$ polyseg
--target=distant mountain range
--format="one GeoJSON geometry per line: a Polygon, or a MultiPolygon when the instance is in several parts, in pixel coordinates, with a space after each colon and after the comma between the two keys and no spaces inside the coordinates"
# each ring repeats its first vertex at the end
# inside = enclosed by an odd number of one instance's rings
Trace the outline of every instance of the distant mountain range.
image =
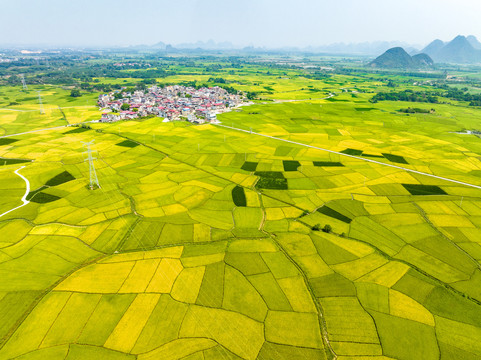
{"type": "Polygon", "coordinates": [[[402,47],[408,51],[416,51],[415,47],[409,44],[397,41],[379,41],[375,42],[351,43],[350,44],[340,43],[336,43],[328,45],[313,47],[308,47],[304,50],[315,52],[321,52],[333,54],[341,54],[364,55],[368,56],[376,55],[384,52],[391,48],[398,47],[402,47]]]}
{"type": "Polygon", "coordinates": [[[432,42],[420,51],[410,44],[402,43],[398,41],[390,42],[385,41],[344,44],[346,43],[336,43],[328,45],[319,46],[297,47],[284,47],[272,48],[248,46],[243,48],[235,45],[229,42],[216,42],[212,40],[170,45],[163,42],[159,42],[153,45],[141,45],[129,46],[128,49],[143,51],[166,51],[185,50],[189,51],[206,50],[238,50],[252,53],[259,52],[303,52],[333,54],[369,56],[377,55],[393,49],[398,49],[397,51],[387,53],[385,57],[379,63],[373,62],[372,65],[383,67],[382,63],[388,64],[390,63],[397,67],[403,67],[408,68],[422,66],[430,66],[431,61],[438,63],[452,63],[469,64],[481,62],[481,44],[474,35],[466,36],[459,35],[450,42],[444,42],[438,39],[432,42]],[[424,54],[428,55],[429,59],[425,57],[412,57],[420,54],[424,54]],[[399,47],[405,50],[406,54],[399,52],[399,47]],[[410,60],[406,55],[412,55],[410,60]],[[398,59],[392,59],[393,56],[398,59]]]}
{"type": "Polygon", "coordinates": [[[128,48],[134,50],[160,50],[201,50],[242,50],[250,52],[263,52],[270,51],[293,52],[306,52],[331,54],[356,55],[372,56],[383,52],[393,47],[402,46],[408,51],[417,52],[416,48],[408,44],[397,41],[390,42],[386,41],[355,43],[346,44],[344,43],[336,43],[328,45],[319,46],[297,47],[280,47],[276,48],[256,47],[252,46],[242,47],[237,46],[229,42],[216,42],[212,40],[205,41],[207,42],[200,41],[192,43],[185,43],[170,45],[163,42],[159,42],[153,45],[139,45],[129,46],[128,48]]]}
{"type": "Polygon", "coordinates": [[[434,61],[442,63],[451,63],[468,64],[481,62],[481,44],[474,35],[466,36],[459,35],[449,42],[444,42],[438,39],[432,42],[421,51],[421,52],[429,55],[434,61]]]}
{"type": "Polygon", "coordinates": [[[167,44],[161,41],[155,44],[151,45],[141,45],[129,46],[128,48],[136,50],[172,50],[176,49],[185,50],[193,50],[197,49],[208,50],[227,50],[238,49],[232,43],[228,42],[222,42],[218,43],[212,40],[205,42],[200,41],[193,43],[184,43],[173,45],[167,44]]]}
{"type": "Polygon", "coordinates": [[[434,64],[433,60],[427,54],[423,53],[412,56],[407,53],[402,47],[395,47],[388,50],[369,64],[370,67],[387,68],[410,69],[416,69],[432,67],[434,64]]]}

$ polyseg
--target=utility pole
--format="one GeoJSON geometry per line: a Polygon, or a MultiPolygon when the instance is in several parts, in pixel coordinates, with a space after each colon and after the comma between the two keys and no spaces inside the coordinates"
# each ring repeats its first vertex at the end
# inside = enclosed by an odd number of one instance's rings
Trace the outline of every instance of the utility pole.
{"type": "Polygon", "coordinates": [[[38,95],[39,102],[39,106],[40,114],[45,114],[45,112],[43,106],[41,95],[41,92],[39,91],[37,91],[38,95]]]}
{"type": "Polygon", "coordinates": [[[28,90],[27,84],[26,83],[25,78],[23,74],[20,74],[20,76],[22,83],[23,89],[24,91],[28,90]]]}
{"type": "Polygon", "coordinates": [[[92,157],[92,151],[90,147],[90,145],[95,141],[93,140],[89,142],[82,142],[87,149],[88,159],[85,161],[89,160],[89,176],[90,180],[89,185],[91,190],[93,190],[95,185],[99,188],[100,188],[97,175],[96,172],[93,161],[95,158],[92,157]]]}

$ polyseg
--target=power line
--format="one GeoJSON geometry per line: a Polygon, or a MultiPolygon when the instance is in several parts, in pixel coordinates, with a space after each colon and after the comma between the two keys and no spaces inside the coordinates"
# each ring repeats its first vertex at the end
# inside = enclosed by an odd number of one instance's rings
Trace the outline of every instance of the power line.
{"type": "Polygon", "coordinates": [[[41,91],[37,91],[38,95],[39,102],[39,106],[40,114],[45,114],[45,112],[43,106],[41,95],[41,91]]]}
{"type": "Polygon", "coordinates": [[[85,161],[89,160],[89,176],[90,180],[89,185],[91,190],[93,190],[95,185],[99,189],[100,187],[98,179],[94,165],[93,160],[97,158],[92,158],[92,151],[90,147],[90,145],[95,141],[93,140],[89,142],[82,142],[87,149],[88,159],[85,161]]]}
{"type": "Polygon", "coordinates": [[[24,91],[28,90],[27,84],[26,83],[25,78],[23,74],[20,74],[20,77],[22,82],[23,90],[26,90],[24,91]]]}

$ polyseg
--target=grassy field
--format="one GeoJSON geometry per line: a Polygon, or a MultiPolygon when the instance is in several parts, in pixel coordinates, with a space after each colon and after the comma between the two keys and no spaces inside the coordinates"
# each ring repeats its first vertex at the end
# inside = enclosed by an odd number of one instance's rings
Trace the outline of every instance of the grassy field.
{"type": "MultiPolygon", "coordinates": [[[[221,74],[243,91],[267,91],[260,102],[218,116],[223,124],[381,162],[375,163],[213,125],[194,126],[184,122],[163,123],[159,118],[110,124],[95,123],[85,132],[64,128],[0,139],[0,158],[32,160],[31,162],[4,161],[0,169],[0,214],[21,204],[26,184],[13,172],[23,165],[22,174],[30,181],[31,203],[0,218],[0,359],[265,359],[472,359],[481,358],[481,190],[383,165],[394,165],[481,186],[481,141],[477,136],[454,133],[464,129],[476,129],[481,110],[461,104],[435,104],[436,113],[404,115],[396,111],[411,104],[398,102],[369,103],[374,91],[387,88],[375,74],[370,81],[361,76],[335,75],[322,80],[309,79],[290,69],[264,69],[258,74],[248,66],[244,70],[225,68],[221,74]],[[82,143],[93,140],[100,188],[90,191],[88,167],[82,143]]],[[[44,86],[45,116],[34,111],[34,98],[0,112],[0,127],[8,134],[67,124],[57,107],[63,107],[69,123],[91,120],[98,115],[97,108],[86,108],[85,98],[69,102],[66,90],[44,86]]],[[[208,81],[209,75],[193,73],[163,78],[163,82],[208,81]]],[[[5,105],[26,95],[13,88],[3,90],[5,105]]]]}

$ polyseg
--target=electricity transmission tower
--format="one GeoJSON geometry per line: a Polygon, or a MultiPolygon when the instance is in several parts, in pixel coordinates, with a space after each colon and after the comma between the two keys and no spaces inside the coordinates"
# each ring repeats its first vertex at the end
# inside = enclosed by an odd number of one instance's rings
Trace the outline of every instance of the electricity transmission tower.
{"type": "Polygon", "coordinates": [[[20,74],[21,82],[22,80],[23,90],[27,91],[25,90],[28,90],[27,84],[26,83],[25,78],[23,74],[20,74]]]}
{"type": "Polygon", "coordinates": [[[37,91],[38,95],[39,102],[39,106],[40,114],[45,114],[45,112],[43,106],[41,95],[41,92],[39,91],[37,91]]]}
{"type": "Polygon", "coordinates": [[[85,161],[89,160],[89,173],[90,181],[89,185],[91,190],[93,190],[96,185],[99,189],[100,187],[97,176],[93,161],[95,158],[92,157],[92,151],[90,147],[94,140],[93,140],[89,142],[82,142],[87,149],[88,159],[85,161]]]}

